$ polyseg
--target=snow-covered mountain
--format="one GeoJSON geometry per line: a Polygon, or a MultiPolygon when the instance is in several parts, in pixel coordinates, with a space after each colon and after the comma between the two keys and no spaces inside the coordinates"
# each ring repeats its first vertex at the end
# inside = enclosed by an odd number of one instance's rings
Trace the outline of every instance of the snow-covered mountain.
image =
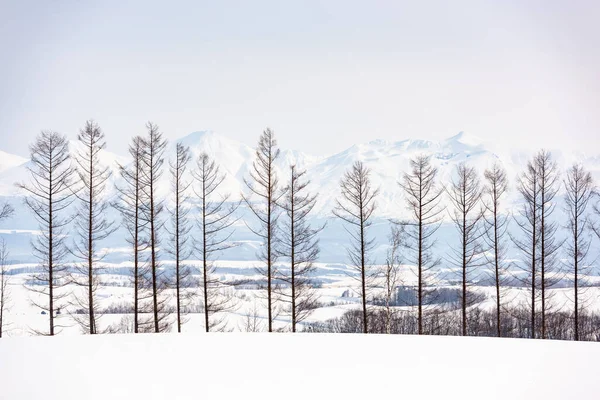
{"type": "Polygon", "coordinates": [[[24,163],[28,161],[27,159],[17,155],[10,154],[6,152],[0,150],[0,173],[8,169],[15,167],[24,163]]]}
{"type": "MultiPolygon", "coordinates": [[[[9,197],[21,195],[15,184],[24,182],[25,183],[29,182],[30,176],[28,169],[33,166],[30,160],[0,151],[0,197],[9,197]],[[6,168],[1,167],[7,164],[6,168]]],[[[112,174],[111,178],[107,183],[108,192],[111,193],[114,187],[114,183],[119,173],[119,165],[125,165],[130,162],[128,159],[102,149],[99,153],[99,161],[101,165],[109,168],[112,174]]],[[[74,156],[84,151],[83,145],[79,141],[73,140],[69,140],[69,150],[72,156],[74,156]]],[[[71,165],[76,165],[73,161],[71,165]]]]}
{"type": "MultiPolygon", "coordinates": [[[[411,159],[420,154],[430,154],[432,163],[439,168],[438,182],[444,186],[450,182],[456,165],[465,162],[475,167],[483,181],[483,172],[495,162],[501,163],[507,171],[510,184],[506,205],[510,210],[520,203],[519,194],[515,189],[517,176],[522,171],[533,154],[495,146],[467,133],[462,132],[452,137],[439,141],[408,139],[396,141],[375,140],[353,146],[343,151],[327,156],[317,157],[297,151],[282,149],[275,167],[283,186],[287,183],[291,163],[307,170],[307,178],[311,180],[310,190],[319,196],[313,217],[315,222],[321,223],[327,220],[327,228],[321,233],[322,251],[322,260],[342,263],[345,259],[346,234],[339,220],[331,218],[335,200],[340,194],[339,181],[355,161],[362,161],[371,171],[373,186],[380,190],[377,200],[376,220],[371,234],[381,242],[375,253],[385,255],[385,239],[389,231],[388,218],[400,219],[408,215],[402,191],[398,184],[404,172],[409,171],[411,159]]],[[[221,190],[222,194],[230,193],[232,200],[239,200],[242,193],[247,191],[244,181],[249,175],[256,152],[250,145],[230,139],[210,131],[199,131],[180,138],[179,142],[189,147],[193,160],[188,170],[196,169],[195,161],[200,154],[205,152],[218,162],[225,177],[221,190]]],[[[0,172],[0,201],[9,201],[16,209],[18,217],[4,222],[0,229],[0,235],[8,235],[7,240],[12,241],[13,254],[24,258],[30,253],[29,238],[22,235],[9,235],[6,230],[16,231],[35,230],[38,226],[30,212],[24,206],[14,182],[29,182],[28,161],[17,157],[7,157],[3,165],[9,166],[0,172]]],[[[246,227],[245,223],[253,224],[254,218],[243,205],[239,210],[240,223],[231,239],[241,244],[232,254],[225,255],[231,259],[253,260],[260,243],[255,235],[246,227]]],[[[594,176],[596,182],[600,182],[600,155],[589,155],[550,149],[562,172],[575,162],[581,162],[594,176]]],[[[167,200],[167,204],[173,199],[168,164],[174,158],[176,141],[170,141],[165,152],[165,169],[158,188],[158,195],[167,200]]],[[[99,161],[112,169],[113,176],[108,184],[110,189],[109,196],[114,193],[114,185],[119,183],[118,165],[125,165],[131,161],[104,150],[99,161]]],[[[126,232],[114,233],[104,246],[112,248],[124,248],[126,232]]],[[[455,228],[448,225],[440,230],[440,244],[451,243],[455,228]]],[[[70,149],[74,154],[80,145],[76,142],[70,142],[70,149]]],[[[118,221],[121,217],[112,209],[110,218],[118,221]]],[[[562,208],[558,206],[555,218],[562,219],[562,208]]]]}
{"type": "MultiPolygon", "coordinates": [[[[196,160],[200,154],[206,153],[218,162],[221,172],[226,175],[222,188],[223,192],[230,193],[233,199],[239,199],[241,194],[245,189],[244,178],[248,178],[255,155],[255,149],[241,142],[230,139],[211,131],[198,131],[188,135],[171,144],[167,153],[171,158],[175,153],[174,149],[177,142],[189,147],[192,155],[192,160],[196,160]]],[[[298,151],[282,149],[276,163],[276,168],[280,176],[280,180],[284,182],[289,165],[295,164],[302,168],[309,168],[322,158],[313,156],[298,151]]],[[[191,169],[195,168],[192,163],[191,169]]]]}
{"type": "MultiPolygon", "coordinates": [[[[465,161],[482,173],[495,162],[499,162],[506,168],[509,180],[513,182],[533,154],[519,151],[501,150],[473,135],[461,132],[443,141],[433,141],[410,139],[396,141],[374,140],[366,143],[354,145],[343,151],[329,156],[319,157],[283,148],[275,166],[283,185],[287,180],[290,165],[295,164],[307,170],[307,176],[311,181],[311,190],[319,193],[319,201],[315,211],[322,217],[328,216],[339,193],[339,183],[344,173],[356,161],[361,161],[371,170],[373,183],[380,191],[377,201],[377,215],[384,217],[396,216],[404,210],[401,191],[398,183],[402,178],[402,174],[410,169],[410,159],[419,154],[429,154],[433,164],[439,168],[439,182],[445,184],[450,181],[455,166],[465,161]]],[[[165,169],[174,156],[176,141],[190,147],[193,162],[188,169],[194,169],[197,157],[204,152],[216,160],[225,176],[222,192],[231,194],[231,199],[239,199],[245,189],[244,178],[248,177],[256,151],[247,144],[230,139],[211,131],[197,131],[170,143],[165,153],[165,169]]],[[[0,151],[0,196],[8,197],[18,195],[14,183],[28,180],[28,160],[0,151]]],[[[568,154],[558,150],[551,150],[562,171],[575,162],[581,162],[600,180],[600,155],[589,156],[579,153],[568,154]]],[[[118,165],[128,164],[128,159],[103,150],[100,156],[101,163],[110,167],[116,180],[118,178],[118,165]]],[[[166,169],[158,192],[167,197],[171,191],[168,173],[166,169]]],[[[75,153],[80,145],[77,141],[70,141],[70,150],[75,153]]],[[[516,200],[516,194],[513,190],[509,198],[516,200]]]]}
{"type": "Polygon", "coordinates": [[[404,205],[402,201],[402,193],[398,183],[402,178],[403,173],[410,170],[410,159],[420,154],[431,155],[433,164],[439,167],[441,184],[449,181],[454,166],[464,161],[468,161],[482,171],[498,159],[497,155],[484,147],[483,142],[479,139],[462,132],[455,136],[443,141],[403,140],[395,142],[376,140],[367,143],[355,145],[346,150],[328,157],[313,165],[309,169],[309,174],[315,187],[320,192],[319,213],[326,213],[328,208],[333,204],[335,197],[339,195],[339,183],[345,171],[356,161],[361,161],[370,169],[374,187],[379,188],[380,193],[377,199],[378,210],[376,214],[380,216],[399,216],[404,210],[404,205]]]}
{"type": "Polygon", "coordinates": [[[17,182],[10,176],[15,174],[16,171],[24,170],[24,166],[29,160],[20,156],[11,154],[0,150],[0,196],[12,195],[14,192],[14,182],[17,182]]]}

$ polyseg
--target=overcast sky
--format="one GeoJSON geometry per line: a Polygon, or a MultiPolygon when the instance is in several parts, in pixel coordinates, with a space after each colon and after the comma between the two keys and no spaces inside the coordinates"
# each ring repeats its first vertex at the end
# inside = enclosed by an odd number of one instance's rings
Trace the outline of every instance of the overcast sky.
{"type": "Polygon", "coordinates": [[[0,1],[0,149],[25,156],[28,144],[42,128],[55,130],[74,138],[86,119],[94,118],[106,133],[110,150],[124,155],[130,136],[143,133],[146,120],[156,122],[168,138],[175,139],[197,130],[211,130],[253,145],[264,126],[274,127],[281,146],[316,154],[337,152],[353,144],[378,138],[397,140],[406,138],[443,139],[462,130],[489,140],[529,147],[561,147],[600,151],[600,1],[505,0],[475,1],[257,1],[199,1],[181,2],[117,1],[82,2],[68,1],[0,1]]]}

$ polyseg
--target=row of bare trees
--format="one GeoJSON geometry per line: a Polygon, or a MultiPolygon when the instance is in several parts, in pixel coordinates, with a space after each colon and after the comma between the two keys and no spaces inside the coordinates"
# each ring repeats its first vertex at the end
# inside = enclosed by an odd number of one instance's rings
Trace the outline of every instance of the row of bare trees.
{"type": "MultiPolygon", "coordinates": [[[[371,309],[368,329],[370,333],[413,334],[418,334],[417,318],[416,314],[406,310],[395,308],[389,317],[387,312],[382,309],[371,309]]],[[[424,325],[424,334],[431,335],[441,335],[462,336],[461,311],[441,307],[430,311],[424,325]]],[[[310,332],[345,333],[362,333],[362,317],[360,309],[350,310],[338,317],[318,322],[313,322],[306,325],[305,331],[310,332]]],[[[528,309],[515,304],[507,307],[502,317],[502,325],[501,337],[510,338],[530,338],[531,328],[528,309]]],[[[477,307],[468,309],[468,317],[469,323],[467,336],[492,337],[497,336],[495,323],[496,311],[477,307]]],[[[575,340],[573,321],[573,314],[568,311],[555,310],[547,315],[547,338],[554,340],[575,340]]],[[[580,313],[580,340],[589,341],[600,341],[600,313],[584,311],[580,313]]]]}
{"type": "MultiPolygon", "coordinates": [[[[116,196],[111,195],[108,184],[112,171],[100,160],[106,138],[97,124],[89,120],[80,132],[78,149],[70,153],[66,137],[54,132],[42,132],[31,147],[30,182],[17,185],[26,192],[25,202],[38,220],[41,233],[31,245],[41,267],[27,286],[36,293],[34,303],[49,314],[49,335],[55,334],[55,315],[67,296],[61,288],[72,283],[78,289],[70,305],[87,311],[74,317],[89,334],[104,332],[98,327],[101,310],[97,294],[105,255],[100,245],[119,225],[107,218],[109,206],[119,210],[132,252],[133,332],[161,332],[170,328],[169,293],[174,292],[177,332],[181,332],[186,310],[194,299],[201,300],[206,331],[224,328],[223,312],[236,308],[232,298],[224,294],[229,285],[218,278],[215,265],[221,252],[236,245],[231,240],[239,203],[222,191],[225,177],[216,161],[204,152],[193,159],[190,149],[178,143],[167,167],[172,185],[172,206],[167,208],[165,195],[158,192],[158,183],[165,171],[165,152],[167,143],[156,124],[146,124],[147,134],[133,138],[129,147],[132,163],[120,165],[116,196]],[[163,248],[171,255],[175,264],[173,278],[161,262],[163,248]],[[72,226],[72,242],[68,242],[67,228],[72,226]],[[201,233],[192,236],[194,223],[201,233]],[[69,255],[78,262],[64,262],[69,255]],[[191,259],[199,260],[199,265],[190,264],[191,259]],[[74,215],[67,209],[74,204],[74,215]]],[[[558,239],[559,225],[554,216],[561,179],[555,160],[547,151],[539,151],[518,178],[516,187],[523,201],[517,215],[509,215],[505,198],[509,188],[505,170],[497,163],[483,173],[483,184],[477,169],[464,163],[457,166],[452,180],[446,185],[439,182],[437,169],[427,155],[416,156],[399,182],[409,217],[392,220],[389,251],[384,266],[376,267],[372,254],[377,242],[370,232],[374,221],[379,191],[372,183],[369,169],[361,162],[354,163],[340,181],[340,194],[332,213],[343,222],[350,237],[347,250],[361,300],[362,331],[367,334],[374,287],[384,291],[387,330],[391,330],[392,302],[401,280],[403,264],[415,266],[417,333],[424,334],[425,314],[437,301],[438,267],[443,263],[455,267],[460,283],[460,323],[463,336],[468,332],[470,308],[481,299],[471,286],[482,278],[483,267],[492,266],[495,291],[496,332],[501,336],[504,305],[503,293],[510,279],[518,279],[529,288],[530,336],[546,338],[546,316],[552,309],[552,288],[560,279],[564,264],[558,257],[564,245],[573,279],[575,338],[580,324],[578,316],[585,305],[581,295],[588,286],[580,282],[590,264],[588,257],[592,231],[600,237],[600,228],[590,222],[590,206],[594,190],[591,175],[578,164],[569,169],[563,182],[569,235],[566,243],[558,239]],[[447,214],[459,234],[445,259],[435,253],[436,234],[447,214]],[[510,241],[522,255],[516,274],[506,258],[510,241]],[[520,234],[508,233],[510,220],[517,224],[520,234]]],[[[290,315],[292,332],[319,305],[311,277],[319,254],[318,233],[324,228],[308,223],[317,198],[311,189],[304,170],[290,164],[289,176],[279,177],[275,165],[280,154],[273,130],[267,129],[261,134],[242,198],[255,220],[243,222],[263,241],[258,271],[264,278],[264,294],[269,332],[280,311],[290,315]],[[275,268],[279,258],[289,262],[289,270],[275,268]]],[[[11,215],[12,209],[8,205],[0,208],[0,218],[11,215]]]]}
{"type": "MultiPolygon", "coordinates": [[[[481,295],[472,290],[473,284],[481,280],[485,271],[492,267],[495,290],[495,323],[497,336],[501,336],[503,311],[508,307],[503,295],[510,282],[519,281],[529,290],[530,337],[548,338],[546,316],[553,311],[552,289],[568,273],[573,274],[574,338],[579,341],[580,314],[584,308],[580,294],[590,286],[580,281],[590,268],[591,262],[588,258],[592,234],[600,235],[600,227],[590,222],[591,211],[589,206],[595,193],[591,174],[578,164],[571,166],[562,182],[557,165],[549,152],[542,150],[534,156],[518,179],[516,188],[523,199],[521,207],[516,216],[509,213],[505,199],[508,188],[507,173],[498,163],[483,173],[484,184],[475,168],[464,163],[457,165],[452,179],[446,186],[437,182],[438,171],[428,156],[418,156],[410,161],[411,171],[404,173],[399,185],[403,191],[409,218],[393,221],[394,227],[390,240],[390,248],[383,270],[375,268],[369,258],[375,242],[368,232],[372,224],[378,189],[373,187],[369,170],[360,161],[354,164],[341,181],[341,196],[333,212],[346,223],[350,241],[348,248],[349,260],[356,270],[359,283],[358,295],[361,299],[362,332],[368,332],[369,320],[368,304],[376,295],[368,295],[369,289],[384,290],[388,331],[390,316],[389,309],[390,289],[400,282],[398,267],[402,263],[414,265],[416,270],[416,333],[424,334],[424,311],[436,302],[437,293],[434,289],[438,279],[435,267],[444,263],[459,272],[460,292],[459,301],[461,334],[468,335],[470,309],[481,300],[481,295]],[[445,207],[441,206],[445,193],[449,201],[446,211],[457,231],[457,243],[453,243],[445,258],[434,256],[435,234],[443,222],[445,207]],[[564,210],[567,215],[568,238],[560,240],[557,232],[561,227],[554,216],[561,183],[565,190],[564,210]],[[519,262],[507,261],[507,253],[511,241],[522,256],[519,262]],[[509,234],[508,226],[512,219],[521,232],[509,234]]],[[[600,215],[597,205],[594,212],[600,215]]]]}
{"type": "Polygon", "coordinates": [[[129,233],[129,242],[133,249],[134,332],[161,332],[169,329],[167,289],[174,289],[177,332],[181,332],[185,319],[185,311],[196,297],[194,288],[201,287],[200,296],[203,305],[206,331],[223,326],[223,319],[214,314],[232,309],[231,299],[221,294],[224,284],[216,277],[214,261],[218,253],[232,246],[228,240],[231,234],[230,228],[235,221],[234,214],[238,204],[229,202],[229,195],[219,192],[224,178],[216,162],[205,153],[200,154],[196,160],[196,169],[188,173],[192,157],[189,149],[180,143],[176,144],[174,160],[168,162],[173,196],[172,207],[168,211],[170,224],[162,217],[166,202],[157,192],[157,183],[163,173],[164,155],[166,143],[156,125],[148,123],[146,137],[134,137],[129,150],[133,160],[128,166],[119,166],[123,184],[118,187],[119,197],[114,206],[120,210],[129,233]],[[167,277],[165,268],[160,264],[161,231],[167,231],[169,239],[166,249],[175,262],[174,278],[167,277]],[[200,278],[196,279],[189,261],[194,256],[200,260],[200,278]],[[200,230],[200,237],[194,238],[191,234],[194,222],[200,230]],[[152,316],[150,320],[144,319],[147,314],[152,316]],[[192,212],[197,216],[190,218],[192,212]]]}
{"type": "MultiPolygon", "coordinates": [[[[147,135],[133,137],[129,150],[133,162],[120,166],[115,196],[110,194],[107,185],[113,172],[100,159],[106,140],[99,126],[89,120],[79,134],[77,148],[69,153],[69,144],[65,137],[55,132],[42,132],[31,147],[30,182],[17,184],[26,193],[25,202],[37,218],[42,233],[32,245],[42,268],[26,286],[36,293],[34,303],[49,315],[49,331],[40,333],[54,335],[58,327],[54,319],[64,303],[86,312],[72,314],[85,332],[92,334],[110,331],[110,327],[100,331],[99,324],[101,310],[97,294],[105,251],[100,250],[100,243],[117,229],[117,224],[107,218],[107,209],[112,206],[120,212],[133,256],[132,280],[133,292],[133,332],[160,332],[170,329],[168,288],[174,292],[177,331],[181,332],[186,309],[198,296],[203,306],[206,331],[225,328],[225,321],[220,313],[236,308],[232,298],[226,294],[229,285],[216,275],[216,261],[221,252],[236,245],[230,240],[238,206],[221,188],[225,177],[216,161],[204,152],[195,159],[196,169],[188,169],[192,159],[191,150],[178,142],[175,157],[168,163],[173,195],[172,207],[167,207],[164,195],[158,192],[158,183],[164,172],[166,141],[155,124],[147,123],[147,135]],[[175,262],[174,278],[161,263],[161,249],[166,249],[175,262]],[[193,274],[191,258],[200,260],[198,280],[193,274]],[[72,297],[62,288],[73,283],[77,288],[72,297]],[[198,227],[200,234],[192,238],[193,223],[198,227]],[[164,233],[168,233],[168,243],[162,246],[164,233]],[[72,226],[72,244],[66,230],[72,226]],[[65,262],[69,254],[77,263],[65,262]],[[72,204],[76,212],[70,212],[72,204]]],[[[318,304],[310,278],[319,252],[317,234],[323,227],[312,228],[308,221],[317,197],[309,192],[305,172],[291,164],[288,185],[280,185],[273,165],[279,154],[273,131],[266,129],[260,137],[253,169],[246,181],[248,192],[241,195],[259,223],[247,226],[264,241],[264,249],[259,256],[265,263],[258,271],[265,276],[269,332],[278,312],[290,313],[293,331],[318,304]],[[290,261],[290,271],[276,270],[274,264],[278,257],[290,261]],[[276,309],[275,302],[283,305],[276,309]]],[[[2,216],[8,216],[12,210],[5,205],[2,216]]]]}
{"type": "Polygon", "coordinates": [[[283,311],[290,315],[292,332],[296,331],[298,323],[302,322],[317,306],[318,300],[311,277],[319,252],[317,234],[324,226],[314,227],[309,224],[309,216],[315,205],[317,197],[309,192],[309,182],[305,177],[306,171],[298,169],[297,165],[290,165],[288,184],[282,187],[276,172],[275,163],[280,154],[273,130],[266,129],[261,136],[258,143],[255,160],[249,175],[245,182],[249,193],[241,196],[258,223],[258,226],[246,225],[265,243],[258,257],[265,265],[257,270],[266,279],[266,296],[269,332],[274,330],[273,323],[278,313],[275,302],[283,303],[283,311]],[[275,268],[275,263],[278,258],[284,259],[290,263],[290,271],[280,271],[275,268]]]}

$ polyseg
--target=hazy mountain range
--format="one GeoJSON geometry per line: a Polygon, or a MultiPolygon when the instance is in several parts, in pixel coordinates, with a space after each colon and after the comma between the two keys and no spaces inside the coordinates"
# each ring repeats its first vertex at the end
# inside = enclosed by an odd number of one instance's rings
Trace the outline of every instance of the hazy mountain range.
{"type": "MultiPolygon", "coordinates": [[[[409,160],[416,155],[424,153],[432,156],[432,161],[439,169],[439,184],[447,184],[451,178],[455,166],[462,161],[477,167],[483,182],[483,171],[495,162],[499,162],[506,168],[511,185],[506,204],[509,211],[518,205],[519,197],[515,187],[516,178],[534,152],[512,151],[509,145],[497,146],[466,133],[461,132],[443,141],[433,141],[410,139],[395,141],[374,140],[369,142],[355,145],[341,152],[328,156],[314,156],[297,151],[282,149],[276,164],[281,184],[287,182],[291,163],[307,170],[307,176],[311,181],[311,190],[319,195],[314,217],[315,222],[328,221],[328,226],[322,234],[323,249],[322,258],[330,262],[346,262],[344,244],[346,234],[340,224],[332,218],[331,210],[339,193],[339,182],[346,170],[357,160],[364,162],[371,170],[373,184],[381,190],[377,200],[376,223],[372,230],[382,245],[378,252],[383,253],[389,218],[401,218],[407,214],[402,192],[398,184],[404,172],[409,170],[409,160]]],[[[209,131],[199,131],[183,137],[178,141],[189,147],[193,156],[190,169],[194,168],[195,159],[201,152],[206,152],[218,162],[226,177],[222,189],[222,193],[231,193],[232,200],[240,199],[240,195],[245,189],[244,178],[248,176],[254,157],[254,149],[250,146],[209,131]]],[[[15,258],[28,259],[27,238],[31,233],[20,233],[12,231],[35,231],[38,227],[30,212],[23,207],[19,192],[14,182],[28,182],[27,159],[0,151],[0,200],[9,201],[17,210],[16,216],[0,225],[0,234],[13,244],[11,252],[15,258]]],[[[563,152],[547,146],[563,171],[574,162],[581,162],[593,175],[598,183],[600,179],[600,156],[563,152]]],[[[253,259],[259,244],[244,223],[239,222],[233,239],[242,243],[234,252],[223,256],[238,259],[253,259]]],[[[129,163],[129,159],[104,150],[101,155],[101,163],[111,167],[113,173],[107,194],[110,198],[115,195],[114,184],[119,179],[118,166],[129,163]]],[[[171,192],[167,162],[159,191],[159,195],[168,200],[171,192]]],[[[106,246],[113,248],[126,248],[123,232],[117,232],[107,241],[106,246]]],[[[164,156],[168,160],[174,156],[175,141],[170,141],[164,156]]],[[[252,220],[243,206],[239,211],[247,222],[252,225],[252,220]]],[[[441,229],[441,238],[451,234],[451,230],[441,229]]],[[[79,145],[77,141],[70,141],[71,152],[79,145]]],[[[115,252],[115,261],[120,253],[125,258],[125,253],[115,252]]],[[[555,217],[562,218],[560,210],[555,217]]],[[[119,216],[115,211],[114,218],[118,220],[119,216]]]]}

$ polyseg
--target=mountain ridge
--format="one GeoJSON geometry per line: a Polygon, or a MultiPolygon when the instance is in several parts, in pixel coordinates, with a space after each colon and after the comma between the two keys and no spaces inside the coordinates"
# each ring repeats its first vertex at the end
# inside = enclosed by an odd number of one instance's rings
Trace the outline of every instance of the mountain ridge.
{"type": "MultiPolygon", "coordinates": [[[[276,171],[283,186],[287,180],[287,169],[292,163],[307,171],[306,177],[311,180],[310,191],[319,193],[319,200],[315,209],[320,216],[328,215],[339,192],[339,182],[346,170],[356,161],[361,161],[371,170],[374,187],[380,188],[377,214],[381,216],[397,215],[403,203],[398,183],[403,173],[409,171],[410,159],[418,154],[431,155],[432,164],[439,168],[439,183],[446,184],[451,179],[454,166],[462,162],[467,162],[477,168],[483,180],[483,171],[495,162],[500,162],[506,169],[510,182],[514,181],[531,155],[522,151],[506,152],[498,151],[493,144],[467,132],[462,131],[444,140],[405,139],[396,141],[376,139],[367,142],[355,144],[339,152],[325,156],[315,156],[296,150],[282,149],[276,163],[276,171]]],[[[255,155],[255,149],[248,145],[210,130],[193,131],[182,138],[169,142],[165,155],[165,168],[173,157],[175,144],[182,143],[190,148],[192,160],[188,170],[195,169],[195,161],[200,154],[206,152],[218,163],[225,176],[222,193],[230,193],[232,200],[239,200],[246,189],[244,181],[249,175],[255,155]]],[[[0,172],[0,196],[13,196],[18,195],[13,183],[27,178],[26,170],[27,160],[18,156],[5,158],[13,163],[0,172]]],[[[586,157],[580,154],[569,154],[558,150],[555,155],[560,168],[564,169],[574,162],[581,162],[591,170],[596,179],[600,178],[600,156],[586,157]]],[[[114,176],[118,174],[117,164],[125,164],[129,162],[128,158],[103,150],[101,162],[110,166],[114,176]]],[[[158,193],[167,197],[171,190],[166,169],[158,193]]],[[[78,146],[78,141],[70,141],[71,151],[78,146]]],[[[516,191],[512,191],[511,196],[516,202],[516,191]]]]}

